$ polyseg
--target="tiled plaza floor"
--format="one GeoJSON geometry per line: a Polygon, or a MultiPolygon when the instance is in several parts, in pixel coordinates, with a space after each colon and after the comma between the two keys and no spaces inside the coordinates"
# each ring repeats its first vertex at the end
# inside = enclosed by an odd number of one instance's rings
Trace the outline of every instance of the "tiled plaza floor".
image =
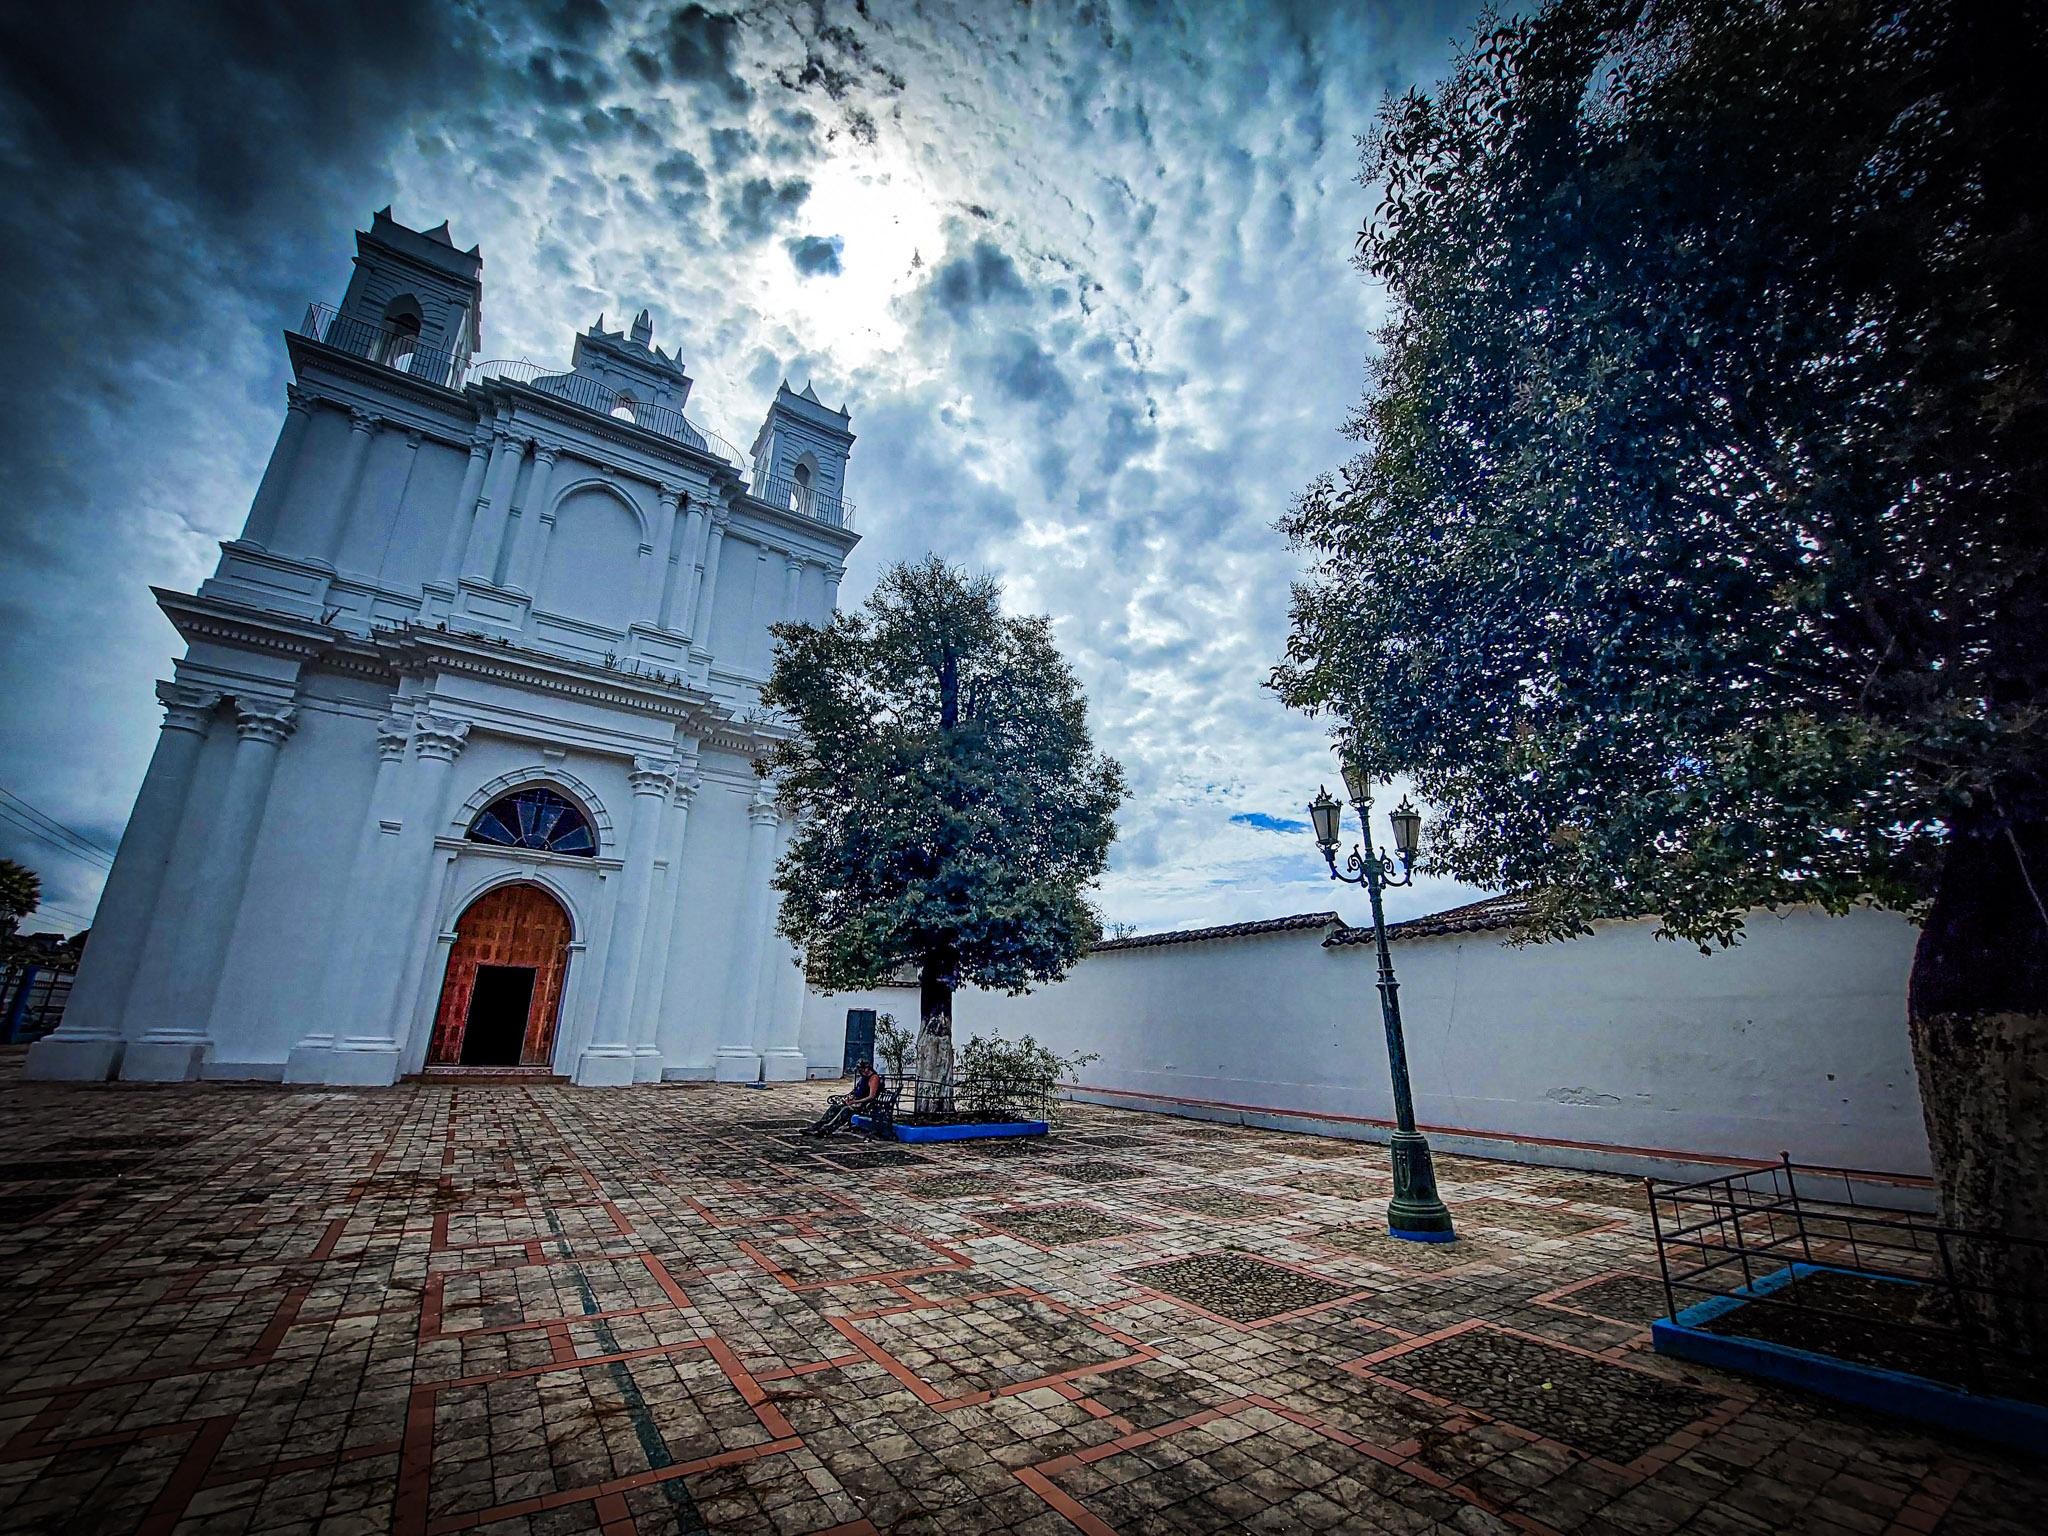
{"type": "Polygon", "coordinates": [[[1573,1532],[1641,1536],[1667,1532],[2016,1533],[2048,1529],[2048,1474],[1993,1452],[1652,1356],[1646,1326],[1662,1299],[1631,1182],[1447,1157],[1441,1177],[1466,1239],[1448,1249],[1393,1242],[1380,1230],[1385,1154],[1369,1147],[1083,1107],[1049,1145],[969,1144],[914,1151],[793,1138],[824,1088],[612,1090],[436,1085],[359,1092],[22,1085],[13,1054],[0,1102],[0,1529],[57,1532],[827,1532],[1573,1532]]]}

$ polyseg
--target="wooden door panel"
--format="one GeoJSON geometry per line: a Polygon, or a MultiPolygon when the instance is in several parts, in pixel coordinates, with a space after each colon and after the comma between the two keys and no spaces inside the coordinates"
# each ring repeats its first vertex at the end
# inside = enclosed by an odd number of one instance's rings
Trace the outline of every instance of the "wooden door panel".
{"type": "Polygon", "coordinates": [[[537,973],[521,1051],[522,1066],[549,1065],[566,974],[571,928],[566,912],[548,892],[531,884],[501,886],[479,898],[461,916],[448,964],[428,1056],[429,1065],[452,1065],[461,1062],[463,1035],[479,965],[532,966],[537,973]]]}

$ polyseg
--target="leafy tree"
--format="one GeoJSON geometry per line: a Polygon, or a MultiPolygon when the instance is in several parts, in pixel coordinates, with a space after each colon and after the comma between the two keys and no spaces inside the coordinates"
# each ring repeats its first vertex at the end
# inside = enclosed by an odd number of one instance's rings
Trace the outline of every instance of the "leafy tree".
{"type": "Polygon", "coordinates": [[[781,930],[805,952],[810,973],[829,989],[875,986],[896,968],[914,964],[920,977],[919,1108],[950,1104],[952,992],[965,983],[1017,992],[1061,976],[1100,931],[1085,891],[1103,869],[1124,784],[1120,767],[1093,749],[1082,695],[1043,618],[1004,615],[998,585],[928,558],[888,569],[863,611],[838,614],[827,627],[783,624],[764,703],[788,712],[796,732],[767,763],[800,826],[776,872],[781,930]]]}
{"type": "Polygon", "coordinates": [[[1364,147],[1364,181],[1380,193],[1357,259],[1392,299],[1346,467],[1311,484],[1283,526],[1317,561],[1294,597],[1292,634],[1274,685],[1295,706],[1326,711],[1372,767],[1409,772],[1446,813],[1432,832],[1435,866],[1471,882],[1533,891],[1537,937],[1570,937],[1597,917],[1659,913],[1666,933],[1707,946],[1736,943],[1747,907],[1875,902],[1922,918],[1908,1014],[1940,1184],[1952,1218],[2017,1235],[2048,1237],[2048,331],[2048,116],[2038,107],[2048,42],[2042,4],[1556,0],[1525,19],[1485,21],[1438,87],[1389,101],[1364,147]]]}
{"type": "Polygon", "coordinates": [[[39,875],[27,866],[10,859],[0,859],[0,945],[11,943],[21,921],[39,906],[41,898],[41,884],[39,875]]]}

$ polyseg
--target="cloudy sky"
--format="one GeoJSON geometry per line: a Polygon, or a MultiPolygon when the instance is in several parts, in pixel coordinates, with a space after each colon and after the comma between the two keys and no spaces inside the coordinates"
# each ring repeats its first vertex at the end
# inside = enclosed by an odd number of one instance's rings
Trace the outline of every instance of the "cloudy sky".
{"type": "MultiPolygon", "coordinates": [[[[1144,931],[1363,905],[1324,877],[1300,807],[1331,770],[1322,727],[1283,711],[1261,684],[1282,646],[1293,556],[1271,527],[1296,489],[1346,452],[1336,427],[1356,397],[1379,300],[1348,263],[1366,205],[1355,148],[1383,93],[1438,74],[1471,8],[1399,4],[796,4],[719,10],[626,0],[272,5],[156,0],[151,5],[0,10],[0,395],[6,560],[0,564],[0,850],[45,874],[43,925],[71,930],[87,919],[157,733],[152,686],[177,646],[148,589],[194,587],[240,524],[282,415],[285,326],[344,288],[355,228],[381,205],[417,228],[442,221],[485,254],[484,355],[565,363],[573,330],[647,307],[696,380],[692,414],[744,443],[782,376],[850,409],[858,438],[848,480],[863,535],[841,601],[859,601],[883,563],[929,551],[1000,574],[1013,607],[1050,613],[1088,691],[1098,736],[1131,777],[1102,907],[1144,931]],[[25,803],[86,840],[69,851],[27,832],[25,803]]],[[[1428,880],[1393,898],[1395,915],[1442,908],[1475,893],[1428,880]]]]}

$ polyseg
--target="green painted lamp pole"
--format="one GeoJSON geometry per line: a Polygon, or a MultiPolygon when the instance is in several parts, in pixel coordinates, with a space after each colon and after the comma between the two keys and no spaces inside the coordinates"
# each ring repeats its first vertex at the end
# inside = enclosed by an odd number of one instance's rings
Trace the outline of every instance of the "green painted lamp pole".
{"type": "Polygon", "coordinates": [[[1438,1195],[1427,1138],[1416,1130],[1395,975],[1388,948],[1382,898],[1383,888],[1411,885],[1422,817],[1406,798],[1389,814],[1400,870],[1389,857],[1374,848],[1370,830],[1370,782],[1361,768],[1347,758],[1342,767],[1344,780],[1361,825],[1363,848],[1355,846],[1342,873],[1334,857],[1340,836],[1341,804],[1323,788],[1309,806],[1314,832],[1333,879],[1364,886],[1370,901],[1378,964],[1378,988],[1392,1080],[1396,1127],[1390,1138],[1395,1193],[1388,1209],[1388,1228],[1391,1236],[1415,1241],[1446,1242],[1455,1238],[1451,1214],[1438,1195]]]}

